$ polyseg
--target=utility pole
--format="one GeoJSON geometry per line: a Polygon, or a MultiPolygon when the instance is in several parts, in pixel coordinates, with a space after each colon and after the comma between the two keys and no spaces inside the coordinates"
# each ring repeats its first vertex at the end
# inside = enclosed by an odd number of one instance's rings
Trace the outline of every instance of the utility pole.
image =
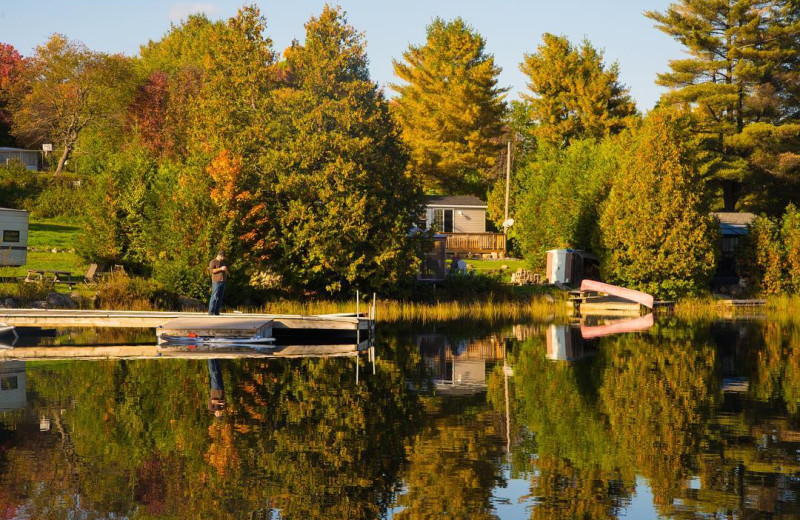
{"type": "Polygon", "coordinates": [[[511,159],[511,140],[509,140],[507,144],[506,179],[505,201],[504,224],[504,256],[507,256],[507,243],[508,239],[507,234],[508,228],[507,224],[509,217],[509,199],[510,181],[511,159]]]}

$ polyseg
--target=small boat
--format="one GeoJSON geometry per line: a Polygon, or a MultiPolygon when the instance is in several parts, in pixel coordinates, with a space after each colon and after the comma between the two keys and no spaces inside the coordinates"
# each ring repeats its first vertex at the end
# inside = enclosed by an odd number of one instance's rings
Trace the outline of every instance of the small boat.
{"type": "Polygon", "coordinates": [[[160,326],[157,330],[158,344],[181,345],[202,345],[211,347],[215,346],[260,345],[268,345],[274,342],[272,335],[273,319],[259,319],[209,316],[201,318],[183,318],[172,320],[160,326]]]}
{"type": "Polygon", "coordinates": [[[237,346],[239,345],[246,346],[251,346],[255,345],[262,346],[272,344],[276,339],[271,337],[266,338],[260,337],[204,337],[195,335],[177,336],[162,334],[159,337],[160,343],[166,343],[179,345],[190,344],[195,345],[199,343],[206,345],[237,346]]]}

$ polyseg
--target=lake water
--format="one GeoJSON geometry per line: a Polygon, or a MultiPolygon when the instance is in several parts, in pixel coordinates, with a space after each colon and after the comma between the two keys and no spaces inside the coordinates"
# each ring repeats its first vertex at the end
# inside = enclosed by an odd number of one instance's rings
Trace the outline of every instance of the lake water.
{"type": "MultiPolygon", "coordinates": [[[[356,375],[356,358],[292,359],[179,359],[4,362],[0,373],[0,519],[198,518],[287,519],[513,519],[800,518],[800,325],[751,321],[690,324],[660,320],[648,331],[583,340],[580,328],[532,324],[493,326],[481,322],[432,326],[379,324],[375,366],[363,355],[356,375]]],[[[61,331],[55,337],[24,340],[48,345],[147,342],[147,332],[125,337],[113,332],[61,331]]]]}

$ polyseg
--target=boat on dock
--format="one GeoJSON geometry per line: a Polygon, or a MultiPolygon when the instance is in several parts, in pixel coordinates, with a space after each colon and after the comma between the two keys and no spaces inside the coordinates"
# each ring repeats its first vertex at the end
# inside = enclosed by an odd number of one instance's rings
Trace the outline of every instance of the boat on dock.
{"type": "Polygon", "coordinates": [[[217,346],[221,347],[238,345],[249,346],[270,346],[276,339],[272,336],[273,324],[273,319],[259,318],[240,319],[214,316],[179,318],[160,325],[156,330],[157,341],[159,345],[164,344],[217,346]]]}

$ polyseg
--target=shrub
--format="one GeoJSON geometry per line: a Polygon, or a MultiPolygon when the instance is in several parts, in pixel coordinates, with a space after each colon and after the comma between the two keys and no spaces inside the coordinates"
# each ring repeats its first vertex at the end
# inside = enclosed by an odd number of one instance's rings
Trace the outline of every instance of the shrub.
{"type": "Polygon", "coordinates": [[[42,218],[51,218],[63,216],[73,217],[83,215],[86,207],[86,198],[79,179],[72,177],[62,177],[50,179],[29,208],[35,216],[42,218]]]}

